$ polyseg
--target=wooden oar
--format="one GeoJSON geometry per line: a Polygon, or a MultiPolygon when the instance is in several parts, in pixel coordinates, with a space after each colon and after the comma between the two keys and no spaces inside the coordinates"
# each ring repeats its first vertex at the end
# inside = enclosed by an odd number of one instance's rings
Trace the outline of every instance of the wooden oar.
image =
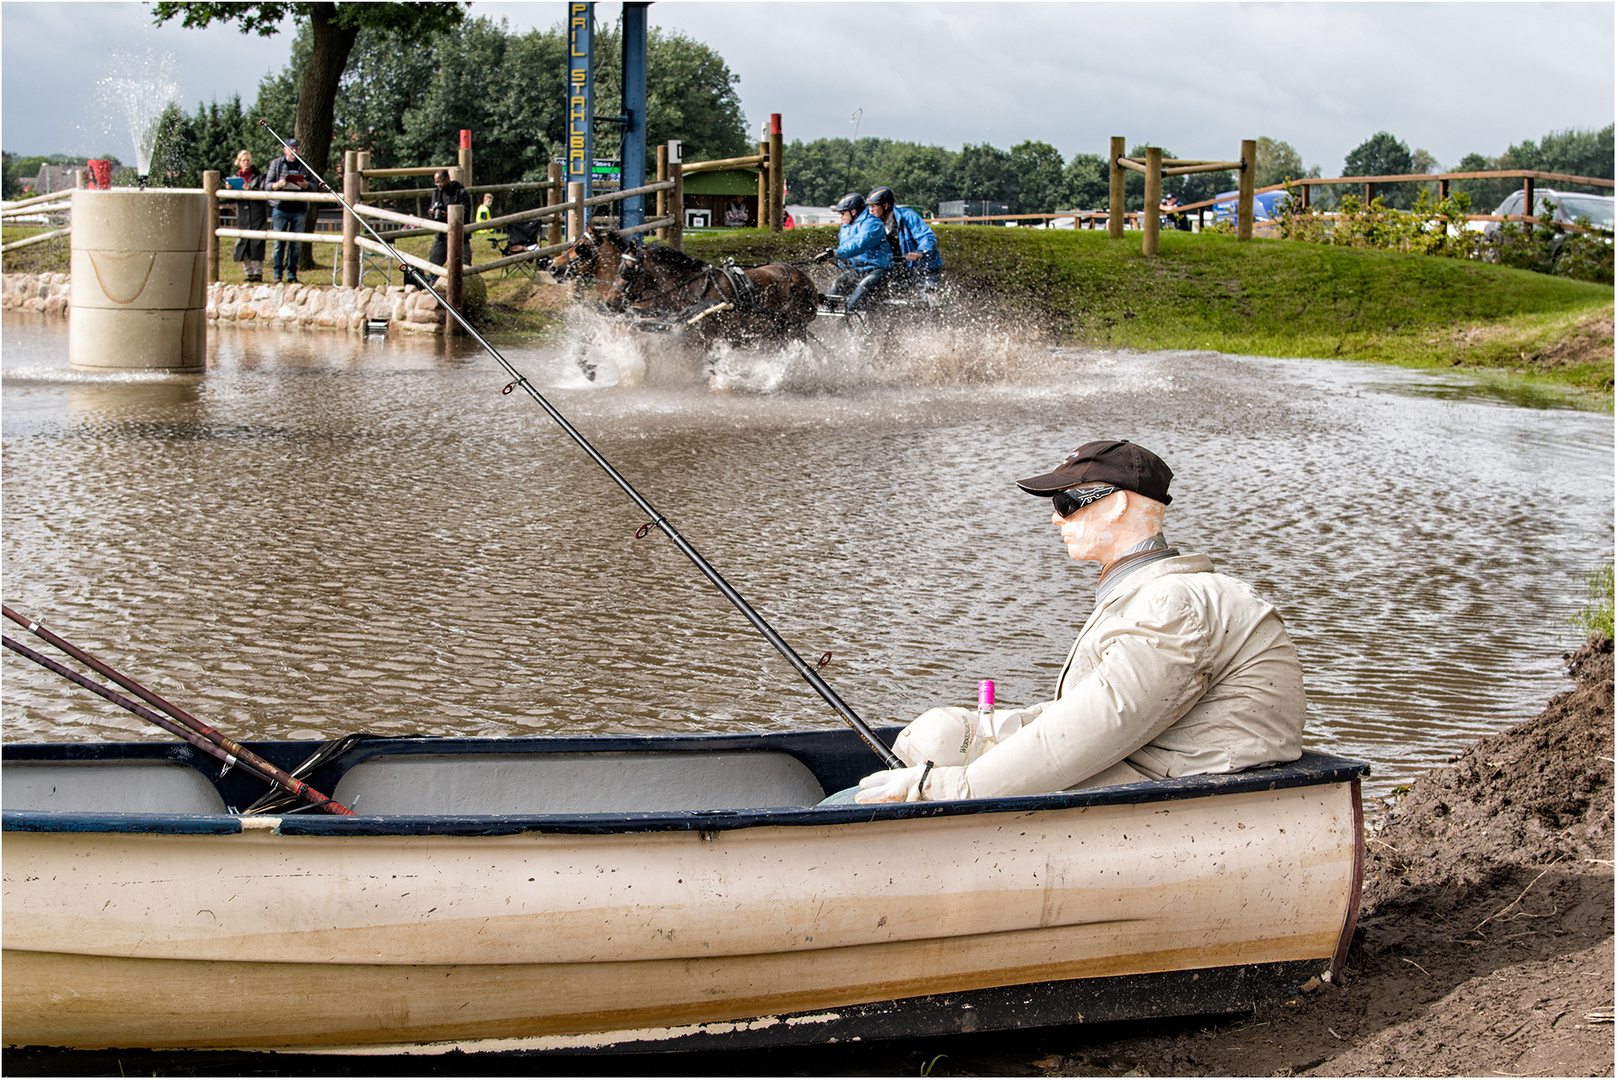
{"type": "Polygon", "coordinates": [[[161,717],[103,686],[8,638],[4,640],[5,646],[182,738],[231,766],[240,763],[266,781],[330,814],[353,814],[351,810],[277,767],[222,733],[34,621],[0,604],[0,613],[48,643],[130,691],[169,716],[161,717]]]}

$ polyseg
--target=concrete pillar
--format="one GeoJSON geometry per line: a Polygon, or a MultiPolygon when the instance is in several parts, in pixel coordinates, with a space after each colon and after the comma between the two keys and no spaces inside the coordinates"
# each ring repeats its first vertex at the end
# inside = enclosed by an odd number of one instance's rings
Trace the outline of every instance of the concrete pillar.
{"type": "Polygon", "coordinates": [[[212,233],[207,228],[208,196],[199,192],[122,189],[103,191],[85,189],[73,192],[69,340],[69,364],[79,368],[202,371],[205,367],[207,262],[205,252],[212,233]]]}

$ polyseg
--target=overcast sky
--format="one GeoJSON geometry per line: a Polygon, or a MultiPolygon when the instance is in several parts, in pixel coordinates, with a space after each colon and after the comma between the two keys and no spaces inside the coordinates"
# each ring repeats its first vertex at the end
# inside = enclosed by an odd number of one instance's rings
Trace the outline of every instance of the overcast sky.
{"type": "MultiPolygon", "coordinates": [[[[1163,146],[1184,157],[1234,157],[1241,139],[1268,136],[1289,142],[1328,176],[1338,174],[1345,155],[1370,135],[1385,129],[1449,167],[1470,151],[1493,154],[1556,129],[1605,127],[1615,116],[1613,3],[1283,3],[771,3],[664,0],[651,7],[651,22],[711,44],[740,78],[739,91],[752,132],[773,112],[783,113],[787,139],[853,135],[851,115],[862,109],[857,133],[941,145],[988,142],[1005,149],[1028,138],[1052,143],[1068,156],[1080,151],[1104,154],[1110,136],[1163,146]]],[[[0,7],[0,146],[13,154],[106,152],[134,160],[127,110],[148,108],[135,91],[143,84],[169,85],[185,109],[239,92],[250,103],[261,78],[287,63],[291,34],[264,39],[227,28],[151,28],[148,4],[6,1],[0,7]]],[[[559,25],[566,12],[562,1],[473,3],[472,14],[508,19],[514,30],[559,25]]],[[[597,21],[615,22],[620,4],[598,3],[597,21]]]]}

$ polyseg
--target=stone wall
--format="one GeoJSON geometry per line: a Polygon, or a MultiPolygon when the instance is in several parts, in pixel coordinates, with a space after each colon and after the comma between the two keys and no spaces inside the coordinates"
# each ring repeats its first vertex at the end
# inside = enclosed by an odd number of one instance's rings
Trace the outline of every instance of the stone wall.
{"type": "Polygon", "coordinates": [[[66,318],[68,313],[69,275],[65,273],[43,273],[39,274],[0,274],[0,308],[38,312],[53,317],[66,318]]]}
{"type": "MultiPolygon", "coordinates": [[[[360,331],[366,319],[385,319],[402,331],[432,334],[443,332],[444,312],[430,293],[408,285],[350,288],[306,285],[240,284],[215,283],[207,288],[206,315],[210,322],[281,329],[360,331]]],[[[0,308],[38,312],[51,317],[66,318],[69,314],[69,275],[63,274],[0,274],[0,308]]]]}

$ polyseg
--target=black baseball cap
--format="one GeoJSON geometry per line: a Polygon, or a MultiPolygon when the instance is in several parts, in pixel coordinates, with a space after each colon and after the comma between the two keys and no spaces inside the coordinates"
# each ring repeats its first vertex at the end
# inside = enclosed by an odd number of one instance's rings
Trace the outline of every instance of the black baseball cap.
{"type": "Polygon", "coordinates": [[[1048,498],[1059,492],[1086,484],[1103,483],[1133,492],[1167,505],[1172,502],[1168,487],[1173,475],[1171,469],[1155,454],[1126,440],[1099,440],[1081,445],[1052,472],[1016,481],[1017,485],[1031,495],[1048,498]]]}

